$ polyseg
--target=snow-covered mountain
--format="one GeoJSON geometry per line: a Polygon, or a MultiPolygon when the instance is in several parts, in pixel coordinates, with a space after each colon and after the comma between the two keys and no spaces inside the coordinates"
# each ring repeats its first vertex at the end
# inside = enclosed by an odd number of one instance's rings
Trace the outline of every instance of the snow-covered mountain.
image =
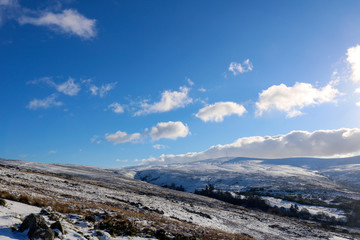
{"type": "Polygon", "coordinates": [[[173,184],[177,186],[182,185],[186,191],[192,192],[196,189],[203,189],[206,184],[212,184],[219,189],[238,191],[248,188],[263,188],[274,191],[279,191],[326,192],[330,193],[339,192],[346,194],[357,194],[360,189],[360,156],[355,157],[326,159],[320,158],[298,158],[276,159],[236,158],[222,158],[182,163],[143,165],[126,169],[135,172],[134,177],[147,182],[161,186],[173,184]]]}

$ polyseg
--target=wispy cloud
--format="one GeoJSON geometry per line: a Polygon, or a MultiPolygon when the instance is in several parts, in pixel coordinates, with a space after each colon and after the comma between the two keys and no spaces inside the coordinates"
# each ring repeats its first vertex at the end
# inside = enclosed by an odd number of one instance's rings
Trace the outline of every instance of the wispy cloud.
{"type": "Polygon", "coordinates": [[[207,106],[199,110],[199,111],[195,116],[199,118],[203,121],[206,122],[210,121],[217,122],[222,122],[224,119],[224,117],[229,116],[235,114],[239,116],[242,116],[245,112],[246,114],[246,110],[244,106],[233,102],[217,102],[217,103],[210,105],[207,106]]]}
{"type": "Polygon", "coordinates": [[[313,132],[301,131],[293,131],[287,134],[272,136],[257,136],[240,138],[233,143],[225,145],[218,145],[210,147],[208,150],[201,152],[195,152],[177,155],[162,155],[156,158],[151,158],[143,160],[145,162],[163,162],[167,163],[174,162],[181,162],[198,161],[208,159],[214,159],[224,157],[234,158],[237,157],[272,158],[305,157],[325,157],[346,156],[360,152],[360,129],[356,128],[350,129],[342,128],[333,130],[318,130],[313,132]]]}
{"type": "Polygon", "coordinates": [[[184,107],[188,104],[192,103],[193,99],[192,98],[188,96],[190,89],[186,87],[182,86],[184,87],[180,87],[179,91],[172,91],[168,90],[164,91],[161,95],[161,100],[152,104],[145,102],[142,103],[141,106],[142,109],[136,112],[135,115],[136,116],[153,113],[166,112],[179,108],[183,108],[184,107]]]}
{"type": "Polygon", "coordinates": [[[124,108],[121,106],[122,105],[116,102],[113,102],[113,103],[109,105],[107,109],[109,109],[115,113],[120,114],[124,112],[124,108]]]}
{"type": "Polygon", "coordinates": [[[234,74],[232,75],[236,75],[251,71],[253,70],[253,65],[248,58],[243,63],[231,62],[229,67],[228,70],[234,74]]]}
{"type": "Polygon", "coordinates": [[[158,150],[163,149],[167,148],[166,147],[165,145],[159,144],[155,144],[151,146],[153,147],[153,148],[158,150]]]}
{"type": "Polygon", "coordinates": [[[99,87],[93,84],[92,83],[89,87],[91,94],[97,96],[97,95],[101,97],[101,98],[103,97],[111,90],[116,86],[117,82],[113,82],[111,83],[103,84],[99,87]]]}
{"type": "Polygon", "coordinates": [[[158,140],[162,138],[172,139],[174,140],[178,138],[179,137],[186,137],[189,133],[189,128],[181,122],[180,121],[174,122],[170,121],[168,122],[161,122],[159,123],[151,129],[150,134],[150,135],[154,140],[158,140]]]}
{"type": "Polygon", "coordinates": [[[76,83],[74,78],[69,77],[68,80],[62,83],[58,84],[54,82],[53,78],[49,77],[44,77],[42,78],[36,79],[28,82],[28,84],[38,84],[43,83],[49,86],[54,88],[59,92],[69,96],[76,96],[81,89],[80,84],[76,83]]]}
{"type": "Polygon", "coordinates": [[[290,118],[298,116],[302,114],[300,110],[306,106],[314,105],[318,105],[323,103],[335,101],[335,97],[339,95],[339,91],[334,87],[335,82],[331,82],[323,88],[316,88],[308,83],[301,83],[297,82],[293,87],[289,87],[284,84],[274,85],[263,91],[259,95],[259,99],[256,103],[257,115],[260,116],[264,113],[272,110],[276,110],[286,112],[288,117],[290,118]]]}
{"type": "Polygon", "coordinates": [[[96,36],[96,20],[87,18],[81,14],[76,10],[72,9],[66,9],[61,12],[57,13],[46,11],[40,12],[34,17],[26,16],[22,16],[18,18],[18,22],[23,25],[24,24],[30,24],[38,26],[43,26],[48,27],[53,30],[58,32],[65,33],[78,36],[84,39],[88,39],[92,38],[96,36]]]}
{"type": "Polygon", "coordinates": [[[115,144],[130,142],[133,142],[140,139],[141,138],[141,134],[139,133],[127,134],[126,132],[118,131],[112,134],[106,134],[105,137],[106,140],[115,144]]]}
{"type": "Polygon", "coordinates": [[[57,95],[55,94],[53,94],[44,99],[34,99],[27,105],[27,109],[28,108],[32,110],[41,109],[39,108],[47,109],[51,107],[58,106],[64,105],[63,104],[63,103],[59,101],[56,101],[57,95]]]}
{"type": "Polygon", "coordinates": [[[190,78],[186,78],[187,82],[188,82],[189,86],[193,86],[195,84],[190,78]]]}

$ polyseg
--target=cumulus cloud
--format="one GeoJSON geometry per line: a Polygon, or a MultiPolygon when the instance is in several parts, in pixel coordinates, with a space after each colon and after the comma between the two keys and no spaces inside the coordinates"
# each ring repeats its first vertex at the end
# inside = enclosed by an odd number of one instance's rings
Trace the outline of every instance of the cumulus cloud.
{"type": "Polygon", "coordinates": [[[174,109],[181,108],[185,107],[188,104],[192,103],[193,99],[192,98],[188,96],[190,89],[186,87],[180,87],[179,91],[171,91],[167,90],[162,93],[161,96],[161,100],[152,104],[148,104],[147,102],[143,102],[141,105],[142,109],[136,112],[135,115],[137,116],[145,114],[164,112],[166,112],[170,111],[174,109]]]}
{"type": "Polygon", "coordinates": [[[118,131],[112,134],[105,134],[105,139],[109,142],[111,142],[115,144],[121,143],[132,142],[140,139],[141,138],[141,134],[139,133],[127,134],[126,132],[118,131]]]}
{"type": "Polygon", "coordinates": [[[120,114],[124,112],[124,108],[118,103],[116,102],[114,102],[108,106],[108,109],[112,110],[114,113],[120,114]]]}
{"type": "Polygon", "coordinates": [[[175,122],[171,121],[167,122],[161,122],[159,123],[151,129],[150,134],[150,135],[154,140],[158,140],[162,138],[172,139],[174,140],[178,138],[179,137],[186,137],[189,133],[189,128],[180,121],[175,122]]]}
{"type": "Polygon", "coordinates": [[[266,158],[278,158],[301,157],[337,157],[353,155],[360,151],[360,129],[356,128],[351,129],[345,128],[331,130],[318,130],[313,132],[301,131],[293,131],[285,135],[267,136],[257,136],[240,138],[233,143],[225,145],[218,145],[210,147],[208,150],[201,152],[196,152],[178,155],[162,155],[156,158],[151,158],[143,160],[145,162],[163,162],[167,163],[174,162],[185,162],[196,161],[226,157],[232,158],[239,157],[266,158]]]}
{"type": "Polygon", "coordinates": [[[49,27],[54,30],[69,34],[76,35],[84,39],[88,39],[92,38],[96,36],[96,20],[87,18],[79,13],[77,10],[70,9],[66,9],[59,13],[55,13],[46,11],[40,13],[40,16],[36,17],[23,16],[19,17],[18,22],[23,25],[24,24],[30,24],[38,26],[44,26],[49,27]]]}
{"type": "Polygon", "coordinates": [[[350,77],[353,82],[359,82],[360,80],[360,45],[358,45],[353,47],[352,47],[347,50],[347,60],[351,67],[351,75],[350,77]]]}
{"type": "Polygon", "coordinates": [[[249,59],[246,59],[243,63],[231,62],[229,67],[228,70],[234,74],[232,75],[236,75],[251,71],[253,70],[253,66],[249,59]]]}
{"type": "Polygon", "coordinates": [[[206,122],[210,121],[217,122],[221,122],[223,121],[225,116],[229,116],[235,114],[239,116],[242,116],[245,112],[246,114],[246,110],[244,106],[233,102],[217,102],[217,103],[207,106],[199,110],[199,111],[195,116],[199,118],[203,121],[206,122]]]}
{"type": "Polygon", "coordinates": [[[27,109],[28,108],[32,110],[35,110],[41,108],[46,109],[55,106],[59,106],[63,105],[63,103],[59,101],[56,101],[57,95],[55,94],[53,94],[44,99],[34,99],[27,105],[27,109]]]}
{"type": "Polygon", "coordinates": [[[284,84],[274,85],[263,91],[259,95],[259,99],[256,103],[257,115],[260,116],[265,112],[269,111],[274,110],[282,111],[287,113],[287,117],[291,118],[303,114],[300,110],[306,106],[322,104],[328,102],[332,102],[339,93],[339,92],[335,87],[334,89],[335,82],[331,82],[324,87],[319,89],[315,87],[308,83],[301,83],[297,82],[293,87],[289,87],[284,84]]]}
{"type": "Polygon", "coordinates": [[[91,84],[89,88],[91,92],[91,94],[97,96],[98,94],[101,98],[103,97],[111,90],[116,86],[117,82],[112,82],[114,83],[110,83],[104,84],[99,87],[93,84],[92,85],[91,84]]]}

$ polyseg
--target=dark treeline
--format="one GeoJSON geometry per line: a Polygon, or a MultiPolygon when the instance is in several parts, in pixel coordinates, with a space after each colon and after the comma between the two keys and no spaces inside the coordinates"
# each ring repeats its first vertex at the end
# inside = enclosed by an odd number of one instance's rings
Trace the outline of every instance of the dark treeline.
{"type": "Polygon", "coordinates": [[[317,221],[322,223],[324,227],[331,225],[344,225],[344,222],[336,220],[336,217],[330,217],[328,214],[321,212],[317,214],[313,215],[305,208],[300,210],[298,206],[294,204],[288,209],[281,207],[273,206],[269,205],[267,201],[260,198],[260,196],[251,194],[250,195],[239,197],[241,196],[234,195],[229,192],[215,189],[214,185],[208,184],[210,185],[206,185],[206,188],[201,190],[195,190],[195,194],[206,196],[220,200],[232,204],[241,206],[252,209],[260,210],[268,213],[275,214],[280,216],[284,216],[317,221]]]}

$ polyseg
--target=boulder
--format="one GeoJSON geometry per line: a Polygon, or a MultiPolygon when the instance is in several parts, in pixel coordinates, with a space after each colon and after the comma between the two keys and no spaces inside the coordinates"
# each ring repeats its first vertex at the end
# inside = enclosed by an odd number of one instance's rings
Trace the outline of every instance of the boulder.
{"type": "Polygon", "coordinates": [[[29,215],[28,215],[20,226],[18,231],[22,232],[28,229],[29,229],[28,236],[31,240],[37,239],[46,240],[54,240],[55,236],[55,234],[53,230],[47,226],[46,222],[42,215],[31,214],[29,215]]]}
{"type": "Polygon", "coordinates": [[[45,220],[42,216],[34,214],[29,214],[31,215],[28,215],[20,226],[19,229],[20,232],[22,232],[28,229],[31,231],[36,229],[39,228],[44,229],[48,228],[48,227],[45,220]]]}

